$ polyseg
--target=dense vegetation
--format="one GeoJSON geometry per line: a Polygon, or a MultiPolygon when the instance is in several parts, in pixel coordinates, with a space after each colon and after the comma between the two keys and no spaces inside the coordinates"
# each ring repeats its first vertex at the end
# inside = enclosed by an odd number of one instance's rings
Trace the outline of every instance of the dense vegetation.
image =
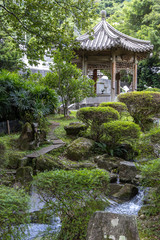
{"type": "Polygon", "coordinates": [[[57,93],[56,95],[55,91],[46,86],[44,86],[24,78],[17,73],[13,72],[12,73],[5,70],[0,71],[0,119],[1,121],[18,119],[23,120],[27,120],[32,122],[34,121],[38,121],[46,115],[53,112],[56,108],[58,104],[57,93]]]}

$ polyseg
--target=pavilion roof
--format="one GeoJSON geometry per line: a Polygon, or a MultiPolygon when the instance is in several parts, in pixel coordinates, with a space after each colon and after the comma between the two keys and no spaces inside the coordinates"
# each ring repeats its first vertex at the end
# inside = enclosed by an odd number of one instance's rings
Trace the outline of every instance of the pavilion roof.
{"type": "Polygon", "coordinates": [[[149,52],[153,50],[153,45],[151,45],[150,41],[146,41],[134,38],[120,32],[113,27],[106,21],[105,17],[102,17],[102,19],[93,29],[93,34],[89,35],[90,34],[86,33],[82,35],[77,38],[77,41],[80,42],[80,48],[84,50],[93,51],[97,51],[108,50],[115,47],[119,47],[130,51],[137,52],[149,52]],[[91,39],[92,36],[92,41],[91,39]]]}

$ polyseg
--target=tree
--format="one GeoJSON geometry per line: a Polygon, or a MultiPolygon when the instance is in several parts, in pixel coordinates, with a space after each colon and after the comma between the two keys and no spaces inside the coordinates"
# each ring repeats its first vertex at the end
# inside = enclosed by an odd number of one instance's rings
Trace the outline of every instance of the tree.
{"type": "Polygon", "coordinates": [[[27,54],[28,59],[33,60],[31,59],[39,60],[39,58],[43,59],[44,54],[49,50],[49,54],[52,48],[57,46],[61,47],[66,46],[70,46],[75,43],[74,38],[74,29],[76,28],[80,30],[88,27],[90,23],[90,19],[96,16],[95,11],[95,7],[94,0],[83,0],[79,1],[71,0],[41,0],[43,1],[35,0],[17,0],[15,1],[10,0],[6,1],[0,1],[0,30],[5,32],[6,34],[10,36],[19,44],[27,54]]]}
{"type": "Polygon", "coordinates": [[[12,71],[18,70],[24,66],[24,64],[21,59],[22,55],[21,51],[17,45],[13,40],[12,38],[7,36],[4,32],[0,32],[0,70],[2,69],[6,69],[12,71]]]}
{"type": "Polygon", "coordinates": [[[72,64],[73,52],[71,51],[64,51],[57,50],[55,53],[54,59],[54,63],[51,68],[52,69],[52,73],[50,73],[44,78],[43,82],[56,90],[57,93],[61,98],[62,103],[64,112],[64,116],[68,116],[68,108],[69,104],[76,103],[78,103],[86,97],[93,96],[94,96],[94,87],[93,89],[94,82],[93,80],[86,77],[87,76],[82,76],[82,73],[80,69],[78,69],[76,65],[72,64]]]}
{"type": "Polygon", "coordinates": [[[156,87],[159,87],[159,76],[152,70],[155,70],[155,67],[160,65],[160,60],[159,56],[160,52],[160,0],[133,0],[130,2],[124,2],[123,8],[119,8],[110,18],[109,20],[112,24],[116,28],[120,31],[130,36],[145,40],[151,40],[151,43],[154,45],[153,56],[145,60],[139,65],[138,74],[139,89],[143,89],[144,85],[156,87]]]}

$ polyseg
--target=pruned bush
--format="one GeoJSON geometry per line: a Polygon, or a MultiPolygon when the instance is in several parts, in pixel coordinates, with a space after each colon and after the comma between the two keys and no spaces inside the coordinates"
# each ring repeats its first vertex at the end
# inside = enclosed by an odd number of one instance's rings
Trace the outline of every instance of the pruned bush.
{"type": "Polygon", "coordinates": [[[91,136],[96,140],[98,140],[100,135],[100,127],[103,123],[115,120],[118,120],[120,117],[118,111],[110,107],[88,107],[84,108],[81,108],[77,113],[77,118],[83,122],[88,126],[91,128],[91,136]]]}
{"type": "Polygon", "coordinates": [[[120,114],[121,115],[123,114],[121,113],[128,112],[128,110],[126,104],[121,102],[103,102],[98,106],[101,107],[111,107],[118,111],[120,114]]]}
{"type": "Polygon", "coordinates": [[[136,124],[130,121],[111,121],[113,122],[105,123],[102,126],[104,136],[103,140],[111,146],[113,147],[120,143],[125,142],[131,142],[131,144],[134,140],[139,138],[140,136],[140,127],[136,124]]]}
{"type": "Polygon", "coordinates": [[[119,101],[125,103],[127,106],[128,110],[130,114],[133,118],[135,123],[139,124],[141,126],[142,130],[145,130],[145,126],[147,123],[149,118],[153,117],[154,116],[159,113],[160,113],[160,93],[158,92],[148,92],[143,91],[141,92],[133,92],[122,94],[119,95],[118,98],[119,101]]]}

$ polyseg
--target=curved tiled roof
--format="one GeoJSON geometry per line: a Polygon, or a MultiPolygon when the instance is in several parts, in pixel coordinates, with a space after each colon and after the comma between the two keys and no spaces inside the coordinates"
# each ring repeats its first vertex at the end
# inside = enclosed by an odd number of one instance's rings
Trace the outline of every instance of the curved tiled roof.
{"type": "Polygon", "coordinates": [[[80,48],[84,50],[96,51],[100,51],[110,49],[113,47],[120,47],[130,51],[137,52],[149,52],[153,49],[153,45],[151,45],[150,41],[146,41],[134,38],[124,34],[120,32],[114,28],[107,22],[106,22],[105,18],[102,18],[101,22],[98,23],[93,29],[94,32],[91,36],[87,33],[84,34],[77,38],[77,41],[80,42],[80,48]]]}

